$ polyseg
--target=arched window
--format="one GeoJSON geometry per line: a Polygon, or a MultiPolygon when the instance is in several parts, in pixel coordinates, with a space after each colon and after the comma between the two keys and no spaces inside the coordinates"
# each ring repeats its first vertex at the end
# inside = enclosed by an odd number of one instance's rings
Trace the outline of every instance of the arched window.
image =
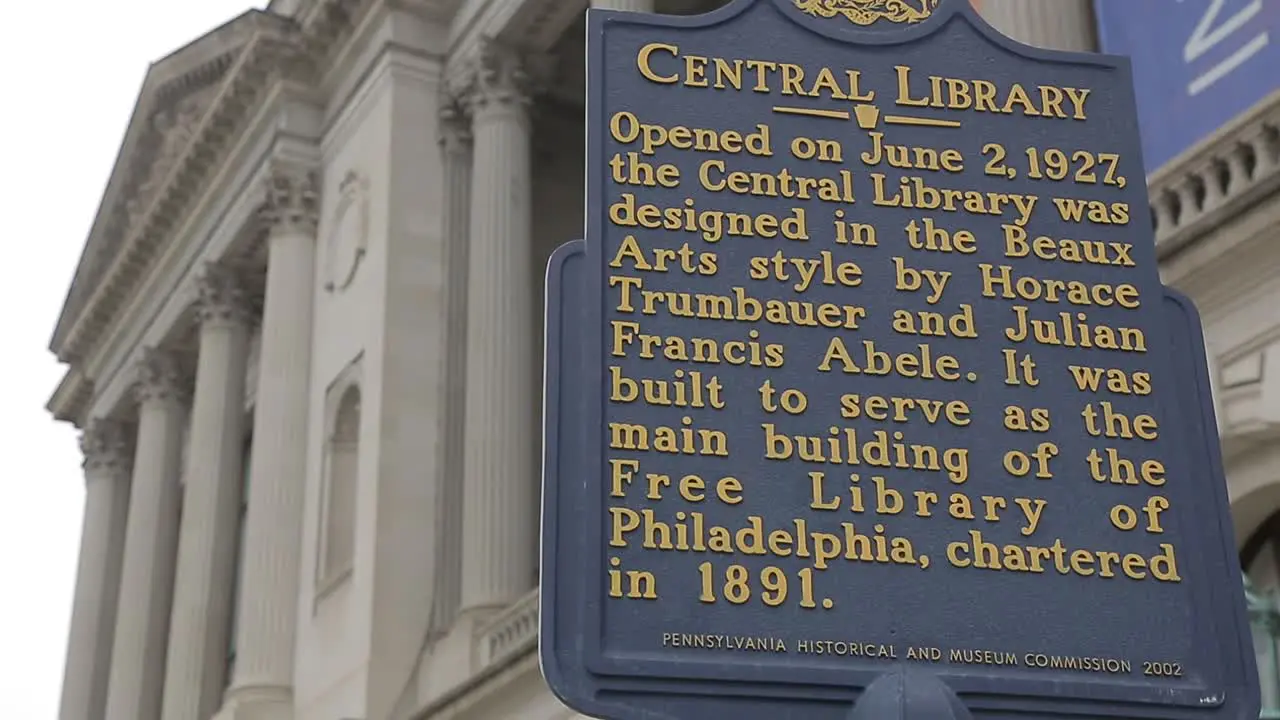
{"type": "Polygon", "coordinates": [[[1240,554],[1241,567],[1245,575],[1246,592],[1262,693],[1264,717],[1280,716],[1280,591],[1280,512],[1274,512],[1257,528],[1241,547],[1240,554]]]}
{"type": "Polygon", "coordinates": [[[1239,554],[1242,571],[1247,575],[1254,589],[1262,593],[1274,592],[1280,589],[1280,512],[1275,512],[1262,522],[1259,526],[1242,545],[1239,554]]]}
{"type": "Polygon", "coordinates": [[[343,390],[332,418],[326,440],[323,517],[319,580],[323,587],[339,582],[349,573],[353,565],[355,546],[356,494],[358,469],[361,396],[359,385],[351,384],[343,390]]]}

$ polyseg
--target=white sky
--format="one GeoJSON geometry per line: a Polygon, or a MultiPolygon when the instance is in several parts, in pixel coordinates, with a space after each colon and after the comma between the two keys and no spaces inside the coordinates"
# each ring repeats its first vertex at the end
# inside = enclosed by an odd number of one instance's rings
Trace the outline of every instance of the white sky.
{"type": "Polygon", "coordinates": [[[54,422],[43,408],[64,371],[46,348],[148,64],[251,7],[265,7],[265,0],[68,0],[60,2],[10,0],[0,30],[0,213],[3,219],[6,271],[0,285],[0,444],[8,470],[0,484],[0,719],[56,720],[83,510],[83,482],[76,434],[70,426],[54,422]]]}

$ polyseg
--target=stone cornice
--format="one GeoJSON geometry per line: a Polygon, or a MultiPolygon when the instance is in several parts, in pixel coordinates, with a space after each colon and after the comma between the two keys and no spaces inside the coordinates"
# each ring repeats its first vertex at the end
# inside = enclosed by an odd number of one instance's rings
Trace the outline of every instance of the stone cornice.
{"type": "Polygon", "coordinates": [[[124,139],[79,262],[50,346],[65,362],[67,358],[63,348],[67,334],[89,301],[90,296],[107,270],[107,266],[130,231],[131,212],[138,212],[137,202],[145,184],[156,180],[153,167],[166,133],[158,125],[175,121],[171,106],[194,92],[206,92],[221,82],[248,40],[255,26],[262,22],[259,11],[250,11],[151,65],[140,92],[124,139]]]}
{"type": "Polygon", "coordinates": [[[130,368],[138,347],[190,343],[196,340],[192,329],[196,281],[206,262],[229,262],[248,271],[249,289],[255,301],[261,299],[267,258],[266,227],[260,216],[265,183],[274,159],[318,164],[319,152],[316,141],[322,110],[314,105],[312,95],[295,83],[280,83],[271,91],[240,133],[196,206],[174,234],[184,241],[167,244],[129,301],[119,310],[120,320],[112,324],[85,359],[74,368],[94,381],[94,391],[86,416],[104,416],[129,411],[128,386],[131,381],[130,368]]]}
{"type": "Polygon", "coordinates": [[[315,0],[270,0],[267,7],[268,11],[280,15],[295,16],[303,14],[315,3],[315,0]]]}
{"type": "Polygon", "coordinates": [[[119,310],[148,271],[164,244],[170,240],[174,227],[179,224],[188,209],[198,198],[218,160],[233,141],[244,120],[264,89],[271,72],[299,52],[293,27],[281,18],[272,18],[272,22],[263,24],[230,71],[230,77],[213,102],[213,106],[198,126],[190,143],[170,170],[167,177],[90,296],[83,311],[72,325],[58,354],[65,363],[83,358],[115,319],[119,310]]]}
{"type": "Polygon", "coordinates": [[[71,369],[64,376],[45,407],[58,421],[71,423],[76,427],[82,427],[84,414],[94,393],[94,384],[77,369],[71,369]]]}
{"type": "Polygon", "coordinates": [[[1161,260],[1160,273],[1163,281],[1190,295],[1195,301],[1203,320],[1207,323],[1242,302],[1247,302],[1256,287],[1270,285],[1280,267],[1280,254],[1276,254],[1275,237],[1280,224],[1280,204],[1271,201],[1258,203],[1248,209],[1228,216],[1217,225],[1161,260]]]}
{"type": "Polygon", "coordinates": [[[310,107],[308,100],[280,94],[260,108],[241,135],[199,205],[177,234],[189,241],[168,245],[132,299],[121,311],[121,321],[112,325],[79,370],[96,381],[88,415],[107,415],[128,410],[132,367],[138,347],[173,345],[195,350],[194,315],[192,309],[199,274],[208,262],[227,262],[244,269],[249,291],[260,311],[267,260],[266,227],[260,216],[264,188],[273,160],[282,156],[298,162],[318,156],[312,131],[318,124],[319,109],[310,107]]]}
{"type": "Polygon", "coordinates": [[[1277,90],[1203,141],[1159,169],[1148,181],[1156,238],[1157,256],[1164,262],[1187,250],[1190,246],[1228,220],[1238,216],[1265,197],[1280,192],[1280,90],[1277,90]]]}
{"type": "Polygon", "coordinates": [[[588,2],[580,0],[488,0],[464,15],[460,13],[451,32],[450,47],[452,55],[468,55],[487,38],[495,38],[532,51],[548,51],[578,15],[584,12],[588,2]]]}
{"type": "Polygon", "coordinates": [[[53,348],[61,361],[73,363],[86,356],[116,317],[162,248],[206,186],[209,177],[218,169],[223,152],[233,143],[241,126],[275,81],[312,83],[359,16],[372,6],[375,0],[323,0],[310,7],[303,24],[265,13],[256,13],[254,34],[227,73],[227,79],[193,134],[192,140],[173,165],[149,206],[143,209],[133,232],[128,236],[94,286],[86,289],[87,299],[68,306],[53,348]]]}
{"type": "Polygon", "coordinates": [[[454,17],[460,8],[464,4],[464,0],[385,0],[386,6],[393,10],[404,11],[425,19],[435,22],[447,21],[454,17]]]}
{"type": "MultiPolygon", "coordinates": [[[[154,200],[140,209],[135,228],[107,253],[96,237],[104,231],[95,225],[50,346],[60,360],[72,366],[47,405],[56,418],[81,426],[97,391],[95,380],[83,364],[101,350],[101,344],[108,336],[118,336],[125,313],[170,245],[176,241],[174,235],[207,201],[210,184],[222,174],[229,149],[235,146],[246,122],[283,87],[317,87],[316,80],[343,50],[352,32],[376,7],[392,0],[309,0],[293,19],[257,11],[246,14],[253,26],[251,39],[243,41],[221,72],[221,83],[188,143],[154,190],[154,200]],[[107,267],[90,267],[88,255],[105,259],[107,267]]],[[[142,150],[127,137],[123,146],[97,222],[103,223],[113,214],[106,208],[126,205],[135,187],[125,182],[126,168],[142,150]]],[[[452,6],[457,0],[404,0],[399,4],[452,6]]]]}

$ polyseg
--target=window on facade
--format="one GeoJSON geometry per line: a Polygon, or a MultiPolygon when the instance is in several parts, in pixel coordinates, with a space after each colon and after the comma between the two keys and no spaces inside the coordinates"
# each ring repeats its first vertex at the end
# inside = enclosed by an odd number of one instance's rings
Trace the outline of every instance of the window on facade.
{"type": "Polygon", "coordinates": [[[1280,512],[1275,512],[1241,546],[1240,560],[1246,579],[1246,593],[1261,688],[1263,717],[1280,717],[1280,512]]]}
{"type": "Polygon", "coordinates": [[[252,436],[245,441],[242,465],[242,490],[237,524],[236,555],[235,569],[231,590],[231,600],[228,610],[230,615],[228,625],[226,667],[224,686],[229,685],[233,678],[236,657],[239,608],[239,593],[243,568],[243,552],[245,523],[248,505],[250,474],[250,462],[252,451],[252,436]]]}
{"type": "Polygon", "coordinates": [[[354,557],[355,533],[355,514],[361,405],[361,394],[358,386],[352,384],[343,391],[332,419],[327,439],[324,516],[321,551],[320,578],[322,584],[335,582],[351,569],[354,557]]]}
{"type": "Polygon", "coordinates": [[[1240,554],[1241,568],[1251,582],[1255,591],[1262,593],[1275,593],[1280,590],[1280,512],[1276,512],[1266,519],[1241,547],[1240,554]]]}

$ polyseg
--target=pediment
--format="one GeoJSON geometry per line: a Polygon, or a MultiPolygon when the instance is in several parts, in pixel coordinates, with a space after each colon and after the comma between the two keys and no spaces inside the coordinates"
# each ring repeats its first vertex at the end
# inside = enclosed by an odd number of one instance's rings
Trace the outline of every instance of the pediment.
{"type": "Polygon", "coordinates": [[[310,5],[315,1],[313,0],[270,0],[267,7],[268,11],[279,15],[288,16],[298,16],[310,5]]]}
{"type": "Polygon", "coordinates": [[[51,343],[51,349],[66,363],[76,359],[64,357],[61,348],[66,334],[123,243],[147,209],[170,171],[190,142],[240,53],[246,48],[264,13],[252,9],[153,63],[148,68],[105,191],[82,254],[51,343]]]}

